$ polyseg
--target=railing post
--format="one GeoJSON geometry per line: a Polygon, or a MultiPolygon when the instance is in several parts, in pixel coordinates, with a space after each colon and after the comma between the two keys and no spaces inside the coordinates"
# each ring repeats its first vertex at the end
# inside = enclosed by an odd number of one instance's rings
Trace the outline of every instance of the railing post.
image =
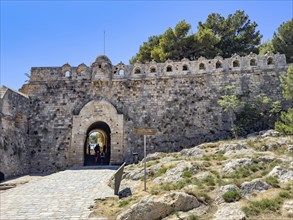
{"type": "Polygon", "coordinates": [[[117,195],[118,195],[119,191],[120,184],[122,179],[123,172],[125,164],[125,161],[116,172],[114,175],[114,194],[117,195]]]}

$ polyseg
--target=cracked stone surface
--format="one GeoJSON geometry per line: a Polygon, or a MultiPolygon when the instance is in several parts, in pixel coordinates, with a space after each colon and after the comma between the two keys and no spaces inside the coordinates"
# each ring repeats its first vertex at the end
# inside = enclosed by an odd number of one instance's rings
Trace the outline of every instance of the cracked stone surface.
{"type": "Polygon", "coordinates": [[[94,205],[95,199],[102,199],[108,197],[114,196],[114,190],[107,185],[108,181],[115,174],[115,170],[113,167],[110,169],[84,169],[72,169],[63,171],[42,177],[11,189],[0,192],[0,220],[19,219],[71,219],[88,219],[90,212],[89,206],[94,205]]]}

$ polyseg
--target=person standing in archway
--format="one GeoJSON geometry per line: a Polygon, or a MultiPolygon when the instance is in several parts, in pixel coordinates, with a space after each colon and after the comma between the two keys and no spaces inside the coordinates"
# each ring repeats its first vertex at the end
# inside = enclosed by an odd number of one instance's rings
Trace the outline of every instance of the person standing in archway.
{"type": "Polygon", "coordinates": [[[105,152],[105,146],[104,146],[101,152],[101,164],[103,165],[105,162],[105,155],[106,157],[105,152]]]}
{"type": "Polygon", "coordinates": [[[98,163],[100,159],[100,148],[99,144],[96,144],[95,149],[94,147],[95,153],[95,164],[99,164],[98,163]]]}

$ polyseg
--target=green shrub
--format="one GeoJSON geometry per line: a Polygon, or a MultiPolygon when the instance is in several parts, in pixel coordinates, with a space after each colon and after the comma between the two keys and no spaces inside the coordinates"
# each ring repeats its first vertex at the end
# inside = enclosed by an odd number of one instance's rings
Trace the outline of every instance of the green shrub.
{"type": "Polygon", "coordinates": [[[189,168],[185,168],[182,174],[182,177],[185,178],[190,178],[192,176],[192,172],[189,168]]]}
{"type": "Polygon", "coordinates": [[[232,173],[224,176],[224,178],[229,178],[238,179],[247,177],[251,175],[250,170],[246,168],[240,167],[242,168],[240,168],[236,170],[232,173]]]}
{"type": "Polygon", "coordinates": [[[162,166],[154,176],[157,177],[159,177],[166,173],[166,171],[169,169],[167,167],[163,166],[162,166]]]}
{"type": "Polygon", "coordinates": [[[189,220],[198,220],[198,217],[195,215],[193,214],[189,216],[188,219],[189,220]]]}
{"type": "Polygon", "coordinates": [[[128,205],[129,205],[129,204],[132,199],[131,198],[129,199],[119,201],[119,207],[124,207],[128,205]]]}
{"type": "Polygon", "coordinates": [[[289,108],[288,111],[289,112],[281,112],[281,121],[277,121],[275,124],[275,129],[278,131],[288,135],[293,134],[293,108],[289,108]]]}
{"type": "Polygon", "coordinates": [[[227,202],[234,202],[240,200],[241,198],[240,192],[235,190],[231,190],[233,191],[229,191],[223,194],[223,196],[222,196],[226,203],[227,202]]]}
{"type": "Polygon", "coordinates": [[[276,212],[279,210],[282,203],[284,199],[279,196],[274,199],[265,199],[258,201],[250,202],[250,204],[242,209],[244,211],[247,216],[253,216],[258,215],[266,211],[269,211],[276,212]]]}
{"type": "Polygon", "coordinates": [[[203,179],[203,182],[210,186],[215,186],[216,184],[214,177],[210,175],[207,176],[207,177],[203,179]]]}
{"type": "Polygon", "coordinates": [[[289,192],[283,191],[279,193],[279,197],[288,199],[291,198],[292,198],[292,196],[289,192]]]}
{"type": "Polygon", "coordinates": [[[279,182],[277,178],[272,176],[270,176],[265,179],[266,183],[267,183],[272,186],[276,188],[279,188],[279,182]]]}

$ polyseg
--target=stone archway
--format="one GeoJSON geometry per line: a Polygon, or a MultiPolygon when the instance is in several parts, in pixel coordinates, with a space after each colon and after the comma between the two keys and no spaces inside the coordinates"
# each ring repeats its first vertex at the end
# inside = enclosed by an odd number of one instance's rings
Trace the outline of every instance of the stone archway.
{"type": "Polygon", "coordinates": [[[107,124],[111,130],[110,147],[111,145],[110,152],[111,156],[110,160],[110,164],[122,164],[124,161],[124,132],[123,115],[118,113],[114,106],[110,103],[104,100],[100,101],[94,100],[88,103],[83,107],[78,115],[74,115],[73,118],[72,136],[70,149],[69,152],[69,157],[70,165],[84,165],[84,154],[85,149],[84,145],[86,141],[88,131],[92,125],[98,122],[102,122],[107,124]]]}

